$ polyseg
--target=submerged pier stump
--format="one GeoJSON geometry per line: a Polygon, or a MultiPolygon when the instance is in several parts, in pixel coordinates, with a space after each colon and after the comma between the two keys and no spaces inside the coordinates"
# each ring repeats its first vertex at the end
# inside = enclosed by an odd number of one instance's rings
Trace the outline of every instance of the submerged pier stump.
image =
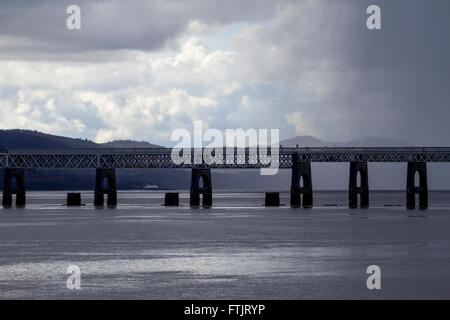
{"type": "Polygon", "coordinates": [[[190,197],[190,206],[200,206],[200,195],[202,195],[202,206],[212,206],[212,189],[211,176],[211,172],[210,168],[192,168],[191,182],[190,197]],[[200,179],[203,183],[203,186],[200,186],[200,179]]]}
{"type": "Polygon", "coordinates": [[[265,195],[265,206],[273,207],[277,207],[280,206],[280,197],[279,192],[266,192],[265,195]]]}
{"type": "Polygon", "coordinates": [[[427,173],[426,162],[408,162],[407,173],[407,188],[406,195],[407,209],[415,209],[415,194],[419,194],[419,208],[424,209],[428,208],[428,194],[427,177],[427,173]],[[419,185],[417,188],[415,185],[415,177],[417,171],[419,178],[419,185]]]}
{"type": "Polygon", "coordinates": [[[105,169],[97,168],[96,171],[95,189],[94,196],[94,205],[99,206],[104,206],[104,195],[107,194],[107,205],[112,206],[117,205],[117,193],[116,180],[115,169],[105,169]]]}
{"type": "Polygon", "coordinates": [[[4,172],[3,194],[2,205],[5,206],[12,206],[12,195],[16,195],[16,206],[24,206],[26,201],[26,196],[24,176],[24,169],[16,169],[6,168],[4,172]]]}
{"type": "Polygon", "coordinates": [[[291,185],[291,192],[290,203],[291,207],[298,207],[302,206],[308,208],[313,206],[312,175],[311,174],[311,163],[308,161],[303,161],[296,152],[292,154],[292,162],[291,185]],[[303,182],[303,186],[301,186],[301,182],[303,182]]]}
{"type": "Polygon", "coordinates": [[[164,205],[167,206],[179,206],[179,193],[165,193],[165,200],[164,205]]]}
{"type": "Polygon", "coordinates": [[[358,204],[358,193],[360,196],[360,208],[367,208],[369,205],[369,196],[368,173],[368,169],[367,162],[350,162],[349,187],[349,208],[357,208],[358,204]],[[358,188],[357,181],[357,177],[359,172],[360,176],[360,185],[358,188]]]}
{"type": "Polygon", "coordinates": [[[81,206],[81,193],[77,193],[71,192],[72,193],[67,193],[67,206],[81,206]]]}

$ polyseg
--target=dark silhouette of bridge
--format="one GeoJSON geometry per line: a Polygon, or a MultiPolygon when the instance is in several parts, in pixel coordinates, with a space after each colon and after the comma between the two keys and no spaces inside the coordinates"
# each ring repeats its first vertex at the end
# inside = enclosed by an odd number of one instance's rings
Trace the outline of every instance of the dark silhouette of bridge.
{"type": "MultiPolygon", "coordinates": [[[[176,150],[176,155],[187,155],[187,161],[180,163],[172,161],[173,150],[165,148],[137,149],[75,149],[53,150],[0,150],[0,167],[5,169],[3,188],[3,206],[12,206],[12,195],[16,195],[16,205],[25,205],[25,170],[33,168],[89,168],[96,169],[94,205],[104,205],[104,194],[107,194],[107,205],[117,205],[116,169],[139,168],[183,168],[192,170],[190,194],[190,205],[200,206],[200,194],[204,206],[212,206],[212,192],[211,169],[219,168],[224,169],[257,169],[274,167],[292,170],[290,207],[311,207],[313,203],[313,194],[311,162],[350,162],[349,183],[349,208],[358,207],[358,194],[360,199],[360,207],[369,207],[368,162],[406,162],[408,167],[406,185],[407,209],[415,209],[415,195],[419,193],[419,207],[423,209],[428,208],[427,162],[450,162],[450,148],[357,148],[353,147],[343,148],[335,147],[307,148],[259,148],[190,149],[176,150]],[[419,176],[419,185],[415,186],[415,176],[417,172],[419,176]],[[271,156],[271,161],[261,161],[265,156],[271,156]],[[204,161],[213,155],[214,161],[204,161]],[[360,174],[360,186],[356,185],[360,174]]],[[[179,196],[170,192],[165,198],[165,205],[178,205],[179,196]]],[[[266,193],[266,205],[279,205],[279,197],[273,193],[266,193]]],[[[68,196],[68,204],[73,202],[78,203],[79,196],[72,194],[68,196]]]]}

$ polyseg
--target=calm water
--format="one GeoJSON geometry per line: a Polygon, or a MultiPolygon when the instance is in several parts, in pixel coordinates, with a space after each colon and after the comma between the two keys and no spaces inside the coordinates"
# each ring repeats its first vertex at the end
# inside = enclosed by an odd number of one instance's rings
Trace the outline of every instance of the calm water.
{"type": "MultiPolygon", "coordinates": [[[[163,192],[119,192],[119,205],[115,208],[95,209],[92,205],[93,193],[82,193],[83,202],[87,204],[79,208],[64,207],[65,192],[28,192],[26,208],[0,209],[0,298],[30,298],[35,299],[58,298],[221,299],[275,299],[358,298],[367,299],[390,298],[450,298],[450,192],[430,192],[430,210],[406,211],[404,193],[371,193],[371,209],[347,209],[347,194],[343,192],[316,192],[313,209],[269,208],[263,208],[264,193],[219,193],[214,195],[214,207],[210,209],[191,209],[188,205],[188,192],[181,193],[182,206],[175,208],[162,207],[163,192]],[[381,290],[368,290],[366,286],[366,267],[374,264],[381,267],[381,290]],[[81,290],[66,289],[67,266],[77,264],[81,269],[81,290]]],[[[282,203],[289,204],[288,194],[282,194],[282,203]]]]}

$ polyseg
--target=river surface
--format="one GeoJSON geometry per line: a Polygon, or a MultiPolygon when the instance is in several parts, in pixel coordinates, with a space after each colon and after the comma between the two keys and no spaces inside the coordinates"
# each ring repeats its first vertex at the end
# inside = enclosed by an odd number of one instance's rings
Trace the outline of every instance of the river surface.
{"type": "Polygon", "coordinates": [[[405,210],[405,192],[373,192],[370,196],[371,208],[349,210],[347,204],[347,192],[315,192],[313,209],[294,209],[289,207],[289,194],[282,193],[280,208],[264,208],[264,193],[214,193],[214,207],[208,209],[188,207],[189,193],[181,190],[181,207],[169,208],[161,206],[165,193],[157,191],[121,191],[118,195],[118,207],[93,208],[93,193],[82,192],[83,207],[65,207],[65,192],[28,192],[26,208],[0,208],[0,299],[345,299],[415,299],[450,298],[450,192],[430,192],[430,208],[426,210],[405,210]],[[366,272],[369,265],[378,265],[381,271],[381,290],[369,290],[365,282],[369,276],[366,272]],[[81,290],[69,290],[65,284],[69,276],[67,269],[71,264],[80,267],[81,290]]]}

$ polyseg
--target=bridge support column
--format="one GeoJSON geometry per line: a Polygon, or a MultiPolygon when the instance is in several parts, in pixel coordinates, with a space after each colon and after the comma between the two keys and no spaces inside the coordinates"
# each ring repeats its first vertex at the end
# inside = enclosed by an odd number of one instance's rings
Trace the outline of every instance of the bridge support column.
{"type": "Polygon", "coordinates": [[[192,168],[191,184],[190,195],[190,206],[200,206],[200,193],[203,196],[202,203],[203,206],[212,206],[212,191],[211,176],[211,172],[210,168],[192,168]],[[203,181],[203,187],[200,187],[200,179],[204,180],[203,181]]]}
{"type": "Polygon", "coordinates": [[[266,192],[265,195],[265,206],[275,207],[279,207],[280,205],[280,197],[279,192],[266,192]]]}
{"type": "Polygon", "coordinates": [[[369,196],[368,173],[368,169],[367,162],[350,162],[349,187],[349,208],[357,208],[358,204],[358,194],[360,194],[360,208],[367,208],[369,205],[369,196]],[[361,183],[359,187],[357,185],[357,179],[358,171],[361,179],[361,183]]]}
{"type": "Polygon", "coordinates": [[[104,206],[104,195],[107,194],[107,205],[113,206],[117,205],[117,193],[116,180],[115,169],[105,169],[97,168],[96,171],[95,189],[94,200],[94,205],[99,206],[104,206]],[[106,178],[107,185],[103,184],[106,178]]]}
{"type": "Polygon", "coordinates": [[[164,205],[167,206],[179,206],[179,193],[175,193],[171,192],[165,194],[165,200],[164,205]]]}
{"type": "Polygon", "coordinates": [[[81,193],[77,193],[71,192],[69,193],[67,193],[67,202],[66,200],[67,206],[81,206],[81,193]]]}
{"type": "Polygon", "coordinates": [[[427,173],[426,162],[408,162],[407,173],[407,192],[406,196],[407,204],[407,209],[415,209],[415,194],[418,193],[419,195],[419,209],[426,209],[428,206],[428,194],[427,177],[427,173]],[[420,181],[418,187],[415,186],[415,175],[418,171],[420,181]]]}
{"type": "Polygon", "coordinates": [[[24,206],[26,201],[26,195],[24,177],[24,169],[17,169],[5,168],[4,175],[3,193],[2,206],[12,206],[12,195],[15,194],[16,196],[16,206],[24,206]],[[13,178],[16,182],[17,185],[13,186],[13,178]]]}
{"type": "Polygon", "coordinates": [[[291,207],[300,207],[303,203],[303,207],[312,207],[313,203],[312,181],[311,168],[311,163],[309,162],[300,161],[298,153],[294,153],[292,156],[292,164],[291,187],[291,194],[290,203],[291,207]],[[303,187],[300,186],[300,182],[301,178],[303,181],[303,187]],[[303,196],[303,199],[300,198],[303,196]]]}

